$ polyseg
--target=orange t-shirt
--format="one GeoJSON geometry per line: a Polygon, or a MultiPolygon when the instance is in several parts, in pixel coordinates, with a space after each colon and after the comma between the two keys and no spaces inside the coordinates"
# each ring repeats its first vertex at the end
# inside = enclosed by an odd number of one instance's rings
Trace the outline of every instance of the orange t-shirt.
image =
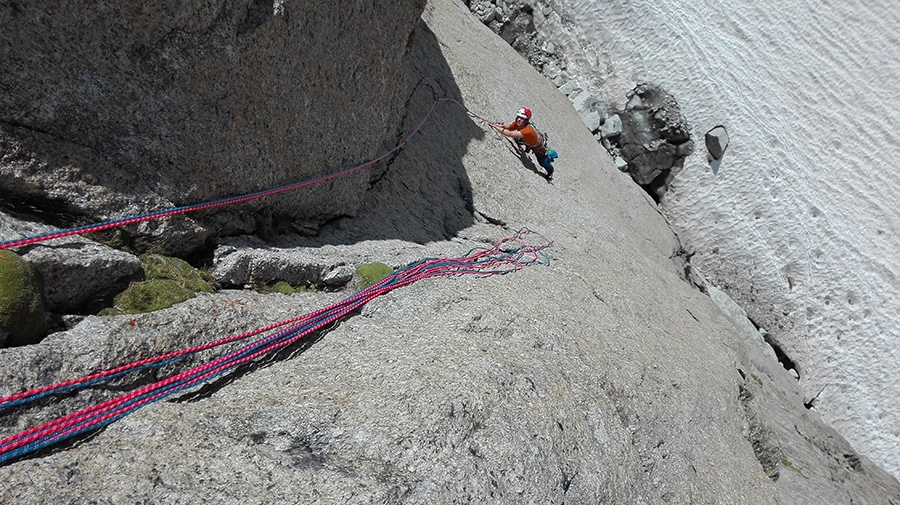
{"type": "MultiPolygon", "coordinates": [[[[518,130],[522,133],[522,140],[526,145],[536,151],[542,150],[542,140],[539,134],[531,124],[528,124],[518,130]]],[[[515,121],[506,127],[510,130],[517,130],[515,121]]]]}

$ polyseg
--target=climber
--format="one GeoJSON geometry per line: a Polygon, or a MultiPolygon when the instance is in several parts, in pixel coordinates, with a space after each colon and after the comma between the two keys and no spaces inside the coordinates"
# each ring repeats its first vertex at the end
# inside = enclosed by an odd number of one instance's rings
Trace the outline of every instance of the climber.
{"type": "Polygon", "coordinates": [[[542,137],[530,122],[532,115],[531,110],[523,107],[518,110],[514,121],[508,125],[493,123],[489,125],[504,136],[515,139],[518,144],[524,144],[526,153],[530,151],[534,152],[538,162],[547,172],[546,179],[552,182],[554,170],[552,163],[557,156],[555,151],[547,149],[542,137]]]}

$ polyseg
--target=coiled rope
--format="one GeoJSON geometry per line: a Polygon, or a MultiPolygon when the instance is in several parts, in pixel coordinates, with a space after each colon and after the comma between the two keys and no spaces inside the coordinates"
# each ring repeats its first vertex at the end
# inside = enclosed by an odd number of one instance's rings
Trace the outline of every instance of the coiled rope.
{"type": "Polygon", "coordinates": [[[172,376],[0,440],[0,463],[25,455],[83,433],[103,427],[144,406],[223,374],[235,368],[293,343],[338,321],[375,298],[402,286],[433,277],[474,274],[485,276],[511,273],[533,264],[549,264],[549,259],[543,251],[553,243],[531,230],[523,229],[512,236],[501,240],[490,248],[474,249],[462,257],[425,259],[397,271],[378,282],[337,303],[302,316],[290,319],[248,332],[187,349],[142,360],[83,377],[0,398],[0,409],[21,405],[45,396],[87,387],[136,370],[160,367],[175,360],[197,352],[267,332],[272,333],[212,360],[172,376]]]}
{"type": "Polygon", "coordinates": [[[429,119],[439,103],[451,103],[460,107],[471,117],[487,123],[492,122],[472,112],[455,99],[443,97],[435,100],[428,112],[408,136],[398,143],[395,147],[370,161],[325,175],[279,187],[227,198],[147,213],[48,233],[24,238],[7,241],[0,243],[0,250],[41,242],[64,237],[102,231],[109,229],[182,214],[245,202],[251,200],[293,190],[332,179],[352,173],[374,164],[399,151],[413,138],[429,119]]]}

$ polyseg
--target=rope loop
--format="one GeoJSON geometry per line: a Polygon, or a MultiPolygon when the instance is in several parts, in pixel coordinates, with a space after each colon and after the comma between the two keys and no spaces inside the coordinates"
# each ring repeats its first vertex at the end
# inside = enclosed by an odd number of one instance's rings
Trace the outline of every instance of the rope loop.
{"type": "Polygon", "coordinates": [[[374,299],[395,289],[425,279],[446,276],[473,275],[485,276],[509,274],[535,264],[549,264],[549,258],[544,251],[553,245],[546,238],[528,229],[523,229],[509,237],[502,239],[489,248],[472,249],[462,257],[424,259],[403,268],[339,302],[308,314],[272,324],[258,329],[189,348],[149,358],[63,382],[0,398],[0,409],[15,407],[49,396],[85,388],[135,371],[161,367],[174,361],[199,352],[262,334],[268,334],[207,362],[171,376],[0,440],[0,463],[26,455],[82,433],[106,426],[142,407],[215,378],[241,365],[271,354],[316,332],[325,330],[374,299]]]}

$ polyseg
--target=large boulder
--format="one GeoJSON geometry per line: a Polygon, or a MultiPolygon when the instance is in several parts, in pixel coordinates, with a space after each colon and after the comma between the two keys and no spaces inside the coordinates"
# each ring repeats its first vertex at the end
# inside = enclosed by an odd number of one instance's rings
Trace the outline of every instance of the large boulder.
{"type": "Polygon", "coordinates": [[[729,143],[729,136],[725,127],[721,125],[719,125],[709,130],[705,135],[705,144],[709,153],[709,156],[714,160],[721,160],[729,143]]]}
{"type": "Polygon", "coordinates": [[[622,114],[622,133],[612,144],[612,149],[621,155],[628,164],[628,170],[634,181],[643,187],[657,199],[664,194],[673,172],[681,167],[687,155],[691,153],[693,146],[688,125],[674,97],[658,86],[647,83],[641,83],[628,93],[628,101],[622,114]]]}
{"type": "Polygon", "coordinates": [[[43,292],[43,281],[39,272],[26,261],[14,253],[6,250],[0,250],[0,338],[0,346],[14,346],[30,344],[38,342],[46,335],[45,312],[45,304],[43,292]]]}
{"type": "MultiPolygon", "coordinates": [[[[0,87],[0,189],[24,200],[52,202],[81,223],[218,199],[281,186],[327,174],[363,162],[395,144],[408,91],[404,74],[412,35],[424,6],[424,0],[346,5],[327,1],[202,0],[125,3],[108,0],[64,2],[42,1],[0,3],[0,44],[3,64],[0,87]],[[347,142],[347,132],[366,130],[366,141],[347,142]],[[344,34],[354,35],[350,44],[344,34]]],[[[312,228],[335,217],[356,213],[360,196],[383,165],[367,173],[333,180],[328,184],[273,196],[213,215],[208,212],[196,223],[145,227],[134,231],[178,238],[162,242],[168,253],[188,245],[199,247],[208,233],[251,232],[279,217],[296,218],[312,228]]]]}

